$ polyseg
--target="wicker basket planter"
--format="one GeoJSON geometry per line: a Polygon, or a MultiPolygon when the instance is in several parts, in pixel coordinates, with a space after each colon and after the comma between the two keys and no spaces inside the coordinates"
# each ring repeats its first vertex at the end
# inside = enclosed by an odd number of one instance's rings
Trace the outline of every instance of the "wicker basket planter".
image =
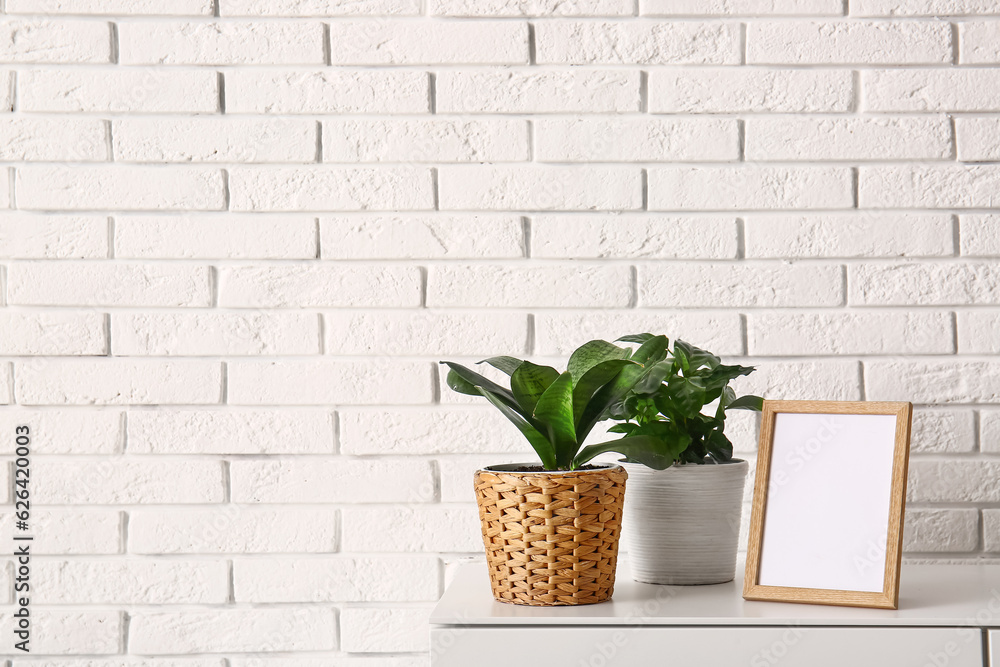
{"type": "Polygon", "coordinates": [[[475,487],[493,595],[498,601],[521,605],[546,606],[591,604],[608,600],[613,594],[627,474],[622,466],[614,464],[596,464],[589,470],[562,471],[515,472],[518,468],[529,467],[534,464],[512,464],[487,467],[475,473],[475,487]]]}

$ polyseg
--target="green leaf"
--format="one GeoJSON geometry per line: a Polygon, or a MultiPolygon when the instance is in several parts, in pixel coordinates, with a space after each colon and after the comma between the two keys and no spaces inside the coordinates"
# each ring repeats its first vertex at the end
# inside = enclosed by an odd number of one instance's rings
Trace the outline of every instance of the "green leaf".
{"type": "Polygon", "coordinates": [[[673,362],[662,361],[654,364],[647,375],[634,387],[633,391],[638,394],[650,394],[656,391],[662,382],[672,373],[673,367],[673,362]]]}
{"type": "Polygon", "coordinates": [[[531,412],[523,412],[514,397],[511,391],[495,383],[482,375],[459,364],[451,362],[440,362],[446,365],[462,380],[471,385],[481,387],[500,398],[508,407],[522,412],[526,417],[531,412]]]}
{"type": "Polygon", "coordinates": [[[554,447],[547,437],[540,432],[517,412],[508,406],[496,396],[486,390],[482,390],[481,394],[504,414],[523,434],[538,456],[546,470],[557,470],[556,453],[554,447]]]}
{"type": "Polygon", "coordinates": [[[623,368],[630,365],[640,367],[635,362],[623,359],[611,359],[595,365],[577,380],[573,392],[573,415],[574,425],[579,426],[581,416],[596,392],[615,378],[623,368]]]}
{"type": "Polygon", "coordinates": [[[660,335],[648,339],[631,355],[630,359],[644,365],[649,365],[657,363],[664,360],[667,355],[668,340],[666,336],[660,335]]]}
{"type": "Polygon", "coordinates": [[[591,399],[587,404],[577,421],[577,435],[579,442],[583,442],[607,410],[614,404],[622,400],[625,396],[649,369],[634,364],[624,366],[618,374],[609,382],[596,391],[591,399]]]}
{"type": "Polygon", "coordinates": [[[572,376],[575,382],[580,380],[586,372],[601,363],[610,360],[619,360],[627,358],[631,352],[627,349],[619,347],[602,340],[593,340],[578,348],[573,352],[568,362],[568,371],[572,376]]]}
{"type": "Polygon", "coordinates": [[[537,365],[524,360],[511,376],[511,385],[513,394],[521,409],[527,414],[532,414],[540,397],[560,375],[556,369],[546,366],[537,365]]]}
{"type": "Polygon", "coordinates": [[[674,345],[674,350],[676,355],[677,350],[681,349],[691,368],[695,369],[706,366],[712,369],[716,368],[722,361],[717,356],[680,340],[675,340],[674,345]]]}
{"type": "Polygon", "coordinates": [[[578,444],[574,421],[572,375],[567,371],[558,377],[539,398],[535,407],[533,417],[547,429],[549,440],[555,447],[557,464],[561,467],[569,465],[577,452],[578,444]]]}
{"type": "Polygon", "coordinates": [[[460,376],[453,370],[449,370],[446,379],[448,386],[454,391],[468,395],[480,396],[481,394],[474,384],[467,381],[460,376]]]}
{"type": "Polygon", "coordinates": [[[642,344],[655,337],[653,334],[647,333],[640,334],[629,335],[618,338],[615,342],[629,342],[642,344]]]}
{"type": "Polygon", "coordinates": [[[481,364],[486,363],[503,372],[509,376],[522,364],[522,360],[517,359],[509,356],[496,356],[477,362],[477,364],[481,364]]]}
{"type": "Polygon", "coordinates": [[[760,397],[751,395],[747,395],[736,399],[729,404],[726,409],[731,410],[741,409],[742,410],[761,411],[763,406],[763,399],[760,397]]]}
{"type": "Polygon", "coordinates": [[[733,446],[730,440],[725,436],[721,430],[714,430],[705,441],[709,455],[718,462],[729,462],[732,458],[733,450],[733,446]]]}
{"type": "Polygon", "coordinates": [[[588,462],[598,455],[608,452],[616,452],[624,455],[628,460],[640,463],[653,469],[660,470],[667,468],[671,465],[686,445],[679,442],[670,443],[660,438],[644,435],[637,435],[623,438],[618,440],[584,447],[573,461],[573,468],[578,467],[588,462]]]}

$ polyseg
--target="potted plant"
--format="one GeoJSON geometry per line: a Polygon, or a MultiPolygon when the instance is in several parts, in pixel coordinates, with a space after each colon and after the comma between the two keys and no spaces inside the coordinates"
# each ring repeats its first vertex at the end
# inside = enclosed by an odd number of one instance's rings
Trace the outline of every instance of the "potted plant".
{"type": "MultiPolygon", "coordinates": [[[[619,423],[608,429],[630,438],[645,436],[660,440],[658,450],[672,457],[668,468],[627,455],[623,463],[631,480],[625,512],[625,542],[635,580],[660,584],[705,584],[726,582],[734,579],[742,499],[749,464],[732,456],[734,448],[724,432],[727,412],[734,410],[761,410],[762,399],[755,396],[738,397],[728,385],[732,379],[752,373],[755,368],[722,364],[719,357],[677,339],[668,358],[660,362],[618,402],[609,408],[609,415],[619,423]],[[706,415],[704,407],[717,401],[706,415]]],[[[620,339],[641,344],[655,337],[647,333],[620,339]]]]}
{"type": "Polygon", "coordinates": [[[448,386],[459,393],[485,397],[519,429],[536,453],[541,463],[489,466],[475,472],[475,487],[493,594],[497,600],[516,604],[544,606],[589,604],[608,600],[613,593],[627,472],[619,464],[588,464],[599,453],[614,451],[651,465],[669,465],[672,460],[663,440],[643,435],[629,436],[607,443],[583,446],[583,442],[612,405],[621,403],[666,355],[667,338],[651,336],[634,351],[599,340],[588,342],[572,353],[566,372],[507,356],[482,361],[510,376],[509,389],[460,364],[448,362],[448,386]]]}

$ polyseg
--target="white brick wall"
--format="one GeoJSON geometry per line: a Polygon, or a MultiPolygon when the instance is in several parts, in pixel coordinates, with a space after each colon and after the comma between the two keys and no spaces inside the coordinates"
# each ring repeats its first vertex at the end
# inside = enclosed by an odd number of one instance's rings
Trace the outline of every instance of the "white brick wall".
{"type": "MultiPolygon", "coordinates": [[[[29,423],[34,433],[36,658],[0,665],[70,667],[427,667],[426,614],[444,586],[444,561],[482,550],[469,479],[476,466],[532,458],[524,440],[494,410],[448,391],[436,361],[510,354],[556,363],[588,339],[659,330],[760,368],[738,387],[776,399],[911,400],[916,403],[905,547],[908,554],[946,558],[1000,556],[1000,14],[993,0],[0,0],[0,544],[11,540],[10,468],[13,427],[29,423]]],[[[748,417],[731,428],[738,452],[755,451],[755,421],[748,417]]],[[[9,580],[9,559],[0,558],[0,579],[9,580]]]]}

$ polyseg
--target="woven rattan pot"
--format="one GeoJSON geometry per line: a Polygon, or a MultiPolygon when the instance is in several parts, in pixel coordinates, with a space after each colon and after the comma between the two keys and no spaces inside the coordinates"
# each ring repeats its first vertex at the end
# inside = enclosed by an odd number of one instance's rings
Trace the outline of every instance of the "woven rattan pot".
{"type": "Polygon", "coordinates": [[[487,467],[475,473],[475,487],[493,595],[498,601],[521,605],[546,606],[591,604],[608,600],[613,594],[627,474],[621,466],[614,464],[595,464],[591,470],[563,471],[515,472],[518,468],[530,467],[534,464],[512,464],[487,467]]]}

